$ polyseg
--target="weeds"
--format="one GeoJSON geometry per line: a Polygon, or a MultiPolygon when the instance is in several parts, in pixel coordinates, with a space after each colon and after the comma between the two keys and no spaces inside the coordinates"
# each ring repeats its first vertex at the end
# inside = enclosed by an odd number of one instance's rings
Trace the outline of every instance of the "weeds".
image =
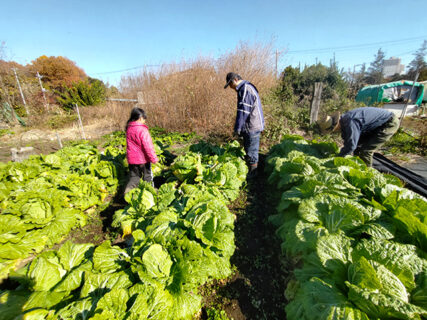
{"type": "Polygon", "coordinates": [[[207,314],[207,319],[210,320],[229,320],[229,319],[225,311],[223,310],[218,310],[214,308],[210,308],[206,310],[207,314]]]}
{"type": "Polygon", "coordinates": [[[390,153],[394,155],[402,154],[417,154],[423,156],[427,155],[427,151],[425,147],[422,143],[421,137],[414,136],[410,134],[402,129],[399,129],[397,133],[384,145],[390,153]]]}
{"type": "Polygon", "coordinates": [[[8,129],[0,129],[0,137],[1,137],[5,135],[13,135],[15,132],[8,129]]]}
{"type": "Polygon", "coordinates": [[[77,120],[77,115],[75,114],[68,114],[64,115],[58,114],[59,115],[54,115],[49,118],[46,124],[51,129],[59,129],[64,127],[73,123],[77,120]]]}

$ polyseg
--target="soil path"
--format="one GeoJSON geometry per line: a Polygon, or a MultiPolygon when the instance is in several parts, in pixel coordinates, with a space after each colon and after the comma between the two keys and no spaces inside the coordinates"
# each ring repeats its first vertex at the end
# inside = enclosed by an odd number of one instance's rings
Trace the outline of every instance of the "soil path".
{"type": "Polygon", "coordinates": [[[236,252],[231,259],[232,264],[236,266],[237,270],[234,276],[228,283],[216,290],[216,295],[209,298],[214,301],[207,302],[214,306],[218,305],[227,312],[229,318],[236,320],[264,320],[286,319],[285,310],[286,300],[284,296],[287,280],[287,275],[284,271],[285,262],[280,247],[280,241],[276,238],[274,229],[267,219],[275,210],[270,198],[263,166],[265,157],[261,157],[260,162],[259,175],[254,179],[248,181],[246,196],[243,195],[235,201],[231,209],[236,214],[235,233],[236,252]]]}

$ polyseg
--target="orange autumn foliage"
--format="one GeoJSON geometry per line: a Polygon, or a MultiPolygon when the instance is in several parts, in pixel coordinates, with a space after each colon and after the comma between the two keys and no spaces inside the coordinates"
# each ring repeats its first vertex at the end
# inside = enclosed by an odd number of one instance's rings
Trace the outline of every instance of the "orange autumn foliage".
{"type": "Polygon", "coordinates": [[[88,77],[83,70],[77,66],[75,62],[72,61],[67,58],[60,56],[52,56],[48,57],[44,55],[34,60],[29,67],[30,70],[35,73],[38,72],[43,76],[43,82],[48,84],[52,88],[56,89],[64,85],[70,86],[74,82],[86,79],[88,77]]]}

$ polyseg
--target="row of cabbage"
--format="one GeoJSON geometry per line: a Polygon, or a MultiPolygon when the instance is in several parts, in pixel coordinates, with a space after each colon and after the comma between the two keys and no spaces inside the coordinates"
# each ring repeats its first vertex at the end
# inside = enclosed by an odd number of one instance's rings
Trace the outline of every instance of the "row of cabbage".
{"type": "Polygon", "coordinates": [[[198,288],[209,280],[226,278],[232,273],[230,258],[234,251],[234,217],[226,205],[236,198],[247,174],[247,167],[242,159],[243,153],[238,144],[229,144],[221,148],[204,143],[191,146],[190,151],[176,158],[172,164],[161,173],[166,182],[157,189],[142,181],[139,187],[126,194],[127,206],[114,214],[114,225],[123,229],[124,237],[132,237],[132,246],[122,248],[106,241],[99,245],[65,243],[58,251],[45,251],[24,268],[12,274],[12,278],[22,284],[17,290],[1,292],[0,301],[0,319],[162,319],[190,319],[200,310],[202,297],[198,294],[198,288]]]}
{"type": "Polygon", "coordinates": [[[421,319],[427,316],[427,200],[405,188],[397,178],[382,174],[353,157],[333,157],[337,151],[336,144],[307,141],[298,136],[287,136],[282,143],[272,148],[267,161],[268,181],[277,192],[277,212],[268,219],[277,227],[277,235],[282,241],[282,251],[295,266],[294,279],[289,282],[285,293],[289,303],[286,308],[287,319],[310,320],[335,319],[421,319]]]}
{"type": "MultiPolygon", "coordinates": [[[[0,281],[8,277],[9,272],[27,258],[62,241],[73,229],[86,226],[88,214],[108,206],[107,196],[114,195],[120,182],[125,179],[126,164],[125,157],[125,146],[126,140],[124,132],[115,132],[108,136],[102,153],[93,145],[89,143],[78,143],[64,148],[55,153],[47,155],[35,155],[22,162],[16,162],[0,163],[0,281]]],[[[154,138],[155,148],[160,160],[153,168],[156,175],[160,173],[166,161],[164,153],[170,145],[176,142],[184,142],[193,138],[194,134],[167,133],[160,129],[156,128],[151,131],[154,138]]]]}
{"type": "Polygon", "coordinates": [[[84,143],[63,148],[57,152],[47,155],[35,155],[22,162],[0,163],[0,281],[6,278],[10,272],[23,260],[63,240],[72,229],[84,226],[90,213],[101,206],[107,205],[104,200],[107,196],[115,193],[120,179],[123,175],[125,165],[123,156],[116,156],[108,149],[102,155],[95,146],[84,143]]]}

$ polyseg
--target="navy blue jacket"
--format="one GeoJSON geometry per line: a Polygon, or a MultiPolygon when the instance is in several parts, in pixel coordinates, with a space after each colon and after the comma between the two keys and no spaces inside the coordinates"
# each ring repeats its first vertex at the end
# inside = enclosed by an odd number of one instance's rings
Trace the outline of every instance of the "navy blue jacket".
{"type": "Polygon", "coordinates": [[[386,123],[391,118],[393,114],[389,111],[380,108],[372,107],[362,107],[347,112],[340,117],[341,134],[344,142],[344,146],[340,151],[339,156],[345,156],[353,153],[357,146],[361,135],[367,134],[386,123]]]}
{"type": "Polygon", "coordinates": [[[248,133],[252,133],[262,131],[264,130],[264,119],[262,107],[260,98],[257,90],[255,86],[246,80],[242,80],[236,88],[237,92],[237,112],[234,130],[239,136],[242,132],[248,133]]]}

